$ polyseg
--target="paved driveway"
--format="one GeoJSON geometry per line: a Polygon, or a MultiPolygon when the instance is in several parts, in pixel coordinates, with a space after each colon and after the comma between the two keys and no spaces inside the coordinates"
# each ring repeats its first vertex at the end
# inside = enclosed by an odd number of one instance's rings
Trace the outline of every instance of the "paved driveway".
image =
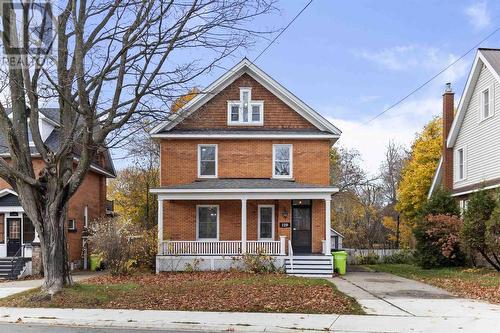
{"type": "Polygon", "coordinates": [[[331,279],[337,286],[339,290],[355,298],[363,307],[367,314],[378,315],[434,317],[462,317],[485,318],[500,318],[500,306],[483,302],[455,297],[447,291],[416,281],[381,272],[351,272],[341,278],[338,277],[331,279]]]}
{"type": "MultiPolygon", "coordinates": [[[[8,282],[2,281],[0,284],[0,298],[8,297],[8,296],[28,290],[40,287],[43,283],[43,279],[37,279],[35,280],[20,280],[6,281],[8,282]]],[[[72,275],[74,283],[75,282],[81,281],[100,273],[92,272],[77,272],[72,275]]]]}

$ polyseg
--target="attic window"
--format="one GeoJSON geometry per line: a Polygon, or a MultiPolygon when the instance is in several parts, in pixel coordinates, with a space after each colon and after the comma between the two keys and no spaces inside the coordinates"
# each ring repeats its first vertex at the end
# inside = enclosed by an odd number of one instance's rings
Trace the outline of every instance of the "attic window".
{"type": "Polygon", "coordinates": [[[493,91],[493,87],[488,87],[481,92],[480,101],[480,108],[481,112],[480,119],[483,120],[488,118],[492,116],[494,112],[493,113],[494,106],[493,91]]]}
{"type": "Polygon", "coordinates": [[[251,88],[240,88],[240,101],[228,101],[228,125],[233,125],[256,126],[263,125],[263,101],[253,101],[251,98],[251,88]]]}

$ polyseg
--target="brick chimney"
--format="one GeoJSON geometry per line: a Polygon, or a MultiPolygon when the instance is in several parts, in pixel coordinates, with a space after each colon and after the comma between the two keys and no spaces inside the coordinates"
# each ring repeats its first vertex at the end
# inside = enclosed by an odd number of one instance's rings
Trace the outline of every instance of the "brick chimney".
{"type": "Polygon", "coordinates": [[[453,188],[453,148],[447,148],[446,142],[453,122],[454,114],[454,93],[451,87],[451,83],[447,83],[443,97],[443,111],[442,120],[443,128],[442,132],[443,150],[442,157],[443,155],[443,167],[442,182],[443,188],[447,191],[451,191],[453,188]]]}

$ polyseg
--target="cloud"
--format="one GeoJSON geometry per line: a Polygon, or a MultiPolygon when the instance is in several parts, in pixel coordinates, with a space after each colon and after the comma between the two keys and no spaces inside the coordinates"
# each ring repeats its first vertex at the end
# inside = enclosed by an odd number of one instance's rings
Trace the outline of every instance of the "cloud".
{"type": "Polygon", "coordinates": [[[374,175],[378,174],[380,165],[384,157],[387,144],[391,139],[409,148],[415,137],[416,133],[420,132],[425,124],[431,120],[434,116],[440,115],[442,102],[440,96],[436,97],[414,99],[409,101],[401,105],[384,116],[366,124],[366,120],[347,120],[339,118],[328,118],[331,122],[342,130],[342,135],[337,144],[345,147],[358,149],[363,159],[363,167],[369,174],[374,175]]]}
{"type": "Polygon", "coordinates": [[[470,24],[477,30],[481,30],[487,28],[491,26],[491,19],[490,14],[488,10],[486,1],[480,1],[471,5],[464,10],[465,15],[467,16],[470,24]]]}
{"type": "Polygon", "coordinates": [[[415,48],[414,46],[398,46],[390,48],[374,51],[362,50],[364,51],[354,51],[354,54],[359,57],[369,61],[375,63],[384,68],[396,71],[404,70],[415,66],[416,62],[414,58],[410,57],[415,48]]]}
{"type": "MultiPolygon", "coordinates": [[[[426,70],[434,74],[446,67],[457,59],[455,55],[444,51],[438,48],[414,44],[406,45],[396,46],[379,50],[371,50],[353,51],[354,55],[373,63],[384,69],[395,71],[404,71],[408,72],[418,70],[426,70]]],[[[460,61],[444,73],[448,81],[453,81],[462,76],[467,71],[467,65],[464,61],[460,61]]]]}

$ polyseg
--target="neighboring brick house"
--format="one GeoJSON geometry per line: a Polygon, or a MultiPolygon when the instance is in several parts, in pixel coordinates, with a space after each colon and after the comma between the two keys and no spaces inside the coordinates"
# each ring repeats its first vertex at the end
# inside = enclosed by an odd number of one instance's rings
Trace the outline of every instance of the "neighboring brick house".
{"type": "Polygon", "coordinates": [[[429,192],[429,197],[440,185],[459,201],[462,211],[466,206],[468,197],[471,193],[481,189],[491,189],[500,187],[500,70],[500,49],[489,49],[479,48],[477,53],[462,96],[456,112],[454,108],[454,94],[449,83],[443,97],[443,152],[429,192]]]}
{"type": "MultiPolygon", "coordinates": [[[[88,222],[94,219],[106,216],[106,178],[115,177],[115,171],[109,151],[105,150],[99,153],[97,159],[92,164],[90,170],[79,188],[69,201],[68,216],[68,237],[69,259],[72,267],[86,267],[85,260],[87,256],[85,234],[85,230],[88,222]]],[[[32,244],[37,238],[33,225],[24,213],[16,194],[5,181],[0,179],[0,259],[20,255],[30,259],[32,255],[32,244]]],[[[59,142],[59,110],[54,108],[41,109],[39,128],[42,138],[47,146],[53,149],[57,149],[59,142]]],[[[45,164],[37,153],[33,143],[30,143],[35,174],[38,174],[45,164]]],[[[0,134],[0,155],[8,161],[9,153],[4,138],[0,134]]],[[[79,158],[75,153],[75,159],[79,158]]]]}
{"type": "Polygon", "coordinates": [[[331,196],[339,190],[330,185],[330,149],[342,132],[248,60],[244,59],[193,99],[167,121],[153,128],[152,135],[160,143],[161,187],[151,191],[158,195],[159,205],[158,235],[160,244],[157,259],[157,270],[181,270],[194,262],[202,269],[222,269],[238,263],[234,259],[246,253],[254,254],[260,252],[274,256],[279,264],[286,264],[288,272],[303,274],[332,275],[330,222],[331,196]]]}

